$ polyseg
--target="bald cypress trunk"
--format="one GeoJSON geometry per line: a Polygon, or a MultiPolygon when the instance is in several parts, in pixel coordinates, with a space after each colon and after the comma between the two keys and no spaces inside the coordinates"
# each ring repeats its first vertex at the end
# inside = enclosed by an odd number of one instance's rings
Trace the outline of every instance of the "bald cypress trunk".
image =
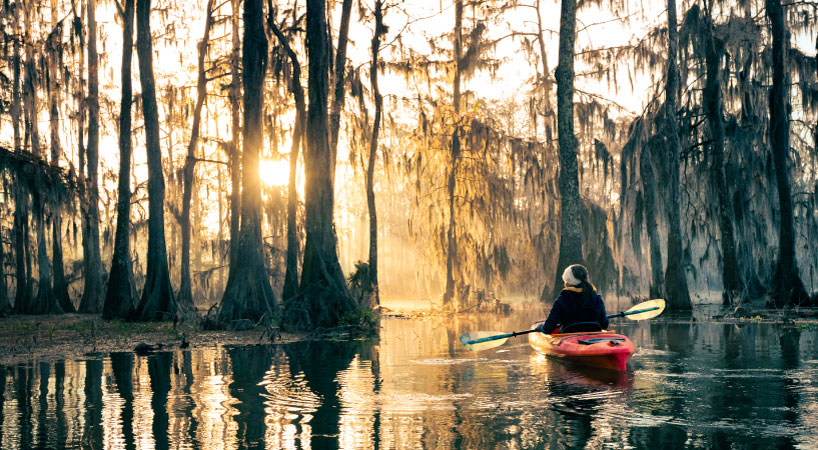
{"type": "Polygon", "coordinates": [[[259,160],[263,145],[263,85],[267,63],[267,41],[264,29],[262,0],[246,0],[244,10],[244,36],[242,46],[242,79],[244,90],[243,101],[244,111],[243,130],[241,222],[238,237],[237,259],[231,262],[229,277],[219,309],[218,321],[228,325],[235,320],[246,319],[257,321],[264,319],[273,320],[276,316],[274,296],[263,258],[261,184],[259,174],[259,160]]]}
{"type": "MultiPolygon", "coordinates": [[[[31,299],[30,268],[26,263],[29,253],[28,224],[28,214],[27,210],[28,196],[24,191],[20,183],[14,183],[15,205],[13,232],[14,238],[15,272],[16,289],[14,307],[14,312],[23,313],[27,302],[31,299]]],[[[12,9],[12,29],[18,38],[13,40],[12,49],[12,92],[11,121],[13,130],[14,148],[15,153],[19,154],[23,152],[23,140],[20,130],[22,115],[21,82],[21,54],[19,18],[20,12],[16,4],[12,9]]]]}
{"type": "Polygon", "coordinates": [[[584,261],[582,251],[582,237],[581,200],[579,196],[578,163],[578,144],[574,132],[574,69],[577,7],[575,0],[562,0],[560,28],[558,64],[555,73],[557,84],[559,160],[560,161],[559,184],[561,205],[559,254],[556,274],[549,298],[546,286],[540,299],[546,301],[551,300],[558,295],[562,289],[561,273],[570,264],[580,264],[584,261]]]}
{"type": "Polygon", "coordinates": [[[98,180],[99,158],[99,94],[97,40],[96,36],[97,32],[95,15],[96,7],[96,0],[88,0],[88,97],[87,101],[88,113],[88,139],[86,152],[88,174],[85,185],[86,189],[86,202],[84,208],[84,228],[83,228],[85,283],[82,297],[80,302],[79,311],[83,313],[100,313],[102,309],[103,291],[102,281],[103,271],[101,260],[99,237],[99,191],[98,180]]]}
{"type": "Polygon", "coordinates": [[[351,15],[352,0],[343,0],[342,7],[342,11],[334,69],[334,94],[329,118],[330,134],[329,148],[331,153],[330,158],[330,179],[334,182],[338,140],[340,125],[340,118],[345,100],[345,83],[346,51],[348,39],[349,24],[351,15]]]}
{"type": "Polygon", "coordinates": [[[667,0],[668,14],[668,55],[666,79],[666,94],[664,116],[664,131],[666,142],[668,173],[667,187],[668,191],[667,214],[668,214],[667,263],[665,274],[666,297],[668,301],[668,307],[677,310],[688,310],[692,309],[685,271],[685,262],[682,240],[680,210],[680,195],[679,191],[681,163],[681,150],[677,112],[678,108],[677,103],[679,92],[678,49],[678,32],[677,27],[676,4],[675,0],[667,0]]]}
{"type": "Polygon", "coordinates": [[[132,62],[135,0],[125,0],[122,16],[123,28],[123,47],[121,77],[121,103],[119,123],[119,145],[120,155],[117,204],[117,221],[113,254],[103,309],[103,318],[129,318],[134,311],[135,288],[133,281],[130,250],[130,204],[131,200],[130,183],[130,167],[132,156],[131,122],[132,118],[132,89],[131,68],[132,62]]]}
{"type": "Polygon", "coordinates": [[[789,177],[788,156],[790,150],[788,106],[787,59],[786,51],[790,47],[784,9],[780,0],[766,0],[766,10],[770,23],[773,44],[772,48],[773,84],[769,94],[770,114],[770,137],[778,191],[780,219],[779,230],[779,252],[774,275],[769,306],[807,306],[811,303],[799,274],[795,251],[795,233],[793,223],[793,210],[789,177]]]}
{"type": "Polygon", "coordinates": [[[207,82],[205,64],[212,18],[213,0],[207,1],[204,37],[199,43],[197,89],[197,98],[193,113],[193,120],[189,144],[183,172],[183,190],[181,224],[182,253],[181,257],[180,280],[180,288],[177,301],[182,309],[192,313],[195,309],[192,294],[190,267],[191,221],[191,201],[193,186],[195,165],[201,119],[201,111],[205,101],[207,82]]]}
{"type": "Polygon", "coordinates": [[[447,234],[447,244],[446,281],[443,299],[443,304],[448,305],[453,301],[455,294],[455,284],[454,272],[457,261],[457,241],[455,207],[456,174],[461,144],[460,139],[460,128],[461,72],[462,48],[462,30],[463,0],[456,0],[455,7],[454,46],[455,66],[453,82],[454,129],[452,135],[449,170],[447,184],[449,219],[447,234]]]}
{"type": "Polygon", "coordinates": [[[177,307],[171,287],[168,266],[164,224],[164,208],[165,186],[160,147],[158,112],[152,62],[153,55],[150,26],[150,0],[137,0],[136,8],[137,36],[137,49],[142,95],[142,105],[144,121],[148,174],[149,215],[148,222],[148,247],[146,279],[140,302],[133,316],[136,320],[166,320],[177,315],[177,307]]]}
{"type": "Polygon", "coordinates": [[[289,172],[287,210],[287,247],[285,277],[282,293],[282,302],[293,298],[298,294],[298,270],[299,242],[297,234],[297,210],[298,194],[296,188],[297,165],[306,121],[306,108],[304,94],[301,82],[301,67],[296,55],[289,44],[288,40],[275,24],[273,20],[270,20],[270,27],[287,53],[292,65],[292,78],[290,84],[290,90],[294,97],[296,105],[296,115],[293,132],[292,145],[289,157],[289,172]]]}
{"type": "MultiPolygon", "coordinates": [[[[48,87],[49,99],[51,165],[58,169],[61,150],[60,144],[59,123],[60,80],[61,76],[60,59],[62,40],[62,26],[58,18],[58,0],[51,0],[51,20],[52,32],[47,41],[49,83],[48,87]]],[[[62,238],[61,234],[62,222],[61,218],[62,206],[60,201],[54,201],[52,207],[52,238],[53,292],[61,309],[66,313],[76,312],[68,292],[68,285],[65,277],[63,261],[62,238]]]]}
{"type": "Polygon", "coordinates": [[[241,99],[240,59],[240,31],[239,18],[240,0],[231,0],[232,13],[231,17],[232,35],[231,70],[231,83],[229,91],[229,97],[231,108],[231,141],[229,150],[231,188],[230,199],[230,232],[229,261],[231,265],[237,262],[238,239],[240,222],[241,190],[241,179],[240,126],[240,107],[239,103],[241,99]]]}
{"type": "MultiPolygon", "coordinates": [[[[51,271],[51,263],[48,259],[45,228],[45,193],[48,187],[42,186],[43,182],[38,174],[34,174],[31,184],[33,191],[32,200],[37,240],[38,288],[37,297],[26,300],[30,302],[23,307],[23,311],[29,314],[49,314],[62,312],[53,293],[51,271]]],[[[26,122],[26,134],[28,138],[31,152],[37,159],[45,160],[39,139],[37,87],[39,83],[39,73],[36,66],[37,53],[34,49],[32,15],[35,11],[31,8],[26,8],[23,12],[25,31],[25,54],[26,58],[23,99],[26,122]]]]}
{"type": "Polygon", "coordinates": [[[306,125],[308,139],[305,154],[306,187],[305,198],[306,222],[306,239],[299,297],[286,305],[284,322],[294,329],[305,329],[336,326],[347,312],[354,310],[356,306],[350,296],[337,256],[337,243],[333,222],[334,195],[331,171],[331,154],[327,119],[328,77],[328,42],[324,0],[307,0],[306,34],[309,63],[309,77],[308,84],[309,106],[306,125]]]}
{"type": "Polygon", "coordinates": [[[724,53],[724,42],[713,35],[713,25],[709,22],[706,43],[706,81],[703,95],[704,107],[708,120],[712,142],[710,146],[711,160],[711,171],[717,192],[718,202],[719,228],[722,263],[723,295],[723,304],[728,305],[733,303],[745,290],[738,262],[736,246],[733,229],[733,210],[724,168],[725,134],[724,122],[722,116],[722,95],[719,75],[721,63],[724,53]]]}
{"type": "Polygon", "coordinates": [[[375,102],[375,109],[366,176],[366,193],[369,216],[369,281],[372,291],[371,307],[379,305],[378,258],[377,212],[374,191],[374,170],[377,158],[378,140],[381,123],[383,101],[378,84],[379,57],[380,37],[387,31],[383,21],[382,0],[376,0],[374,9],[375,21],[375,29],[371,44],[371,50],[372,56],[370,70],[371,89],[375,102]]]}
{"type": "Polygon", "coordinates": [[[6,279],[5,278],[5,243],[2,238],[2,233],[0,233],[0,316],[3,316],[11,311],[11,305],[9,301],[6,279]]]}
{"type": "MultiPolygon", "coordinates": [[[[649,298],[665,298],[663,262],[657,220],[658,203],[656,197],[656,182],[652,159],[652,150],[650,145],[644,147],[640,154],[640,173],[642,181],[645,204],[644,210],[646,227],[649,241],[650,268],[651,278],[650,276],[649,298]]],[[[633,232],[641,232],[637,230],[633,232]]]]}

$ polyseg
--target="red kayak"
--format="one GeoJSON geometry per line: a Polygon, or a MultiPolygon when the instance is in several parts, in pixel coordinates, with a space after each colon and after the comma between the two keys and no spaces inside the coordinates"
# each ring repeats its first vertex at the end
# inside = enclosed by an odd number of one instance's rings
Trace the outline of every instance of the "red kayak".
{"type": "Polygon", "coordinates": [[[612,330],[606,330],[595,332],[583,332],[547,335],[540,332],[529,333],[529,344],[539,353],[566,361],[586,366],[622,371],[626,371],[626,363],[633,354],[635,350],[633,343],[626,336],[616,333],[612,330]]]}

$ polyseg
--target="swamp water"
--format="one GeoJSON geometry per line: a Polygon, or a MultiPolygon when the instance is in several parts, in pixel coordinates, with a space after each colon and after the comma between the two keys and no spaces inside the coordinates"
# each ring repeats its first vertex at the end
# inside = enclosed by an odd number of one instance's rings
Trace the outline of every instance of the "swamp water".
{"type": "Polygon", "coordinates": [[[384,318],[378,342],[304,342],[280,345],[180,350],[143,356],[130,353],[107,354],[76,361],[36,362],[0,367],[0,447],[4,449],[308,449],[343,448],[347,449],[712,448],[818,448],[818,333],[813,328],[749,322],[740,324],[712,323],[665,316],[645,322],[615,321],[611,328],[630,336],[637,348],[627,373],[600,375],[535,355],[524,336],[512,339],[503,346],[477,353],[465,352],[457,338],[463,332],[479,330],[513,331],[527,328],[542,312],[522,311],[509,317],[483,316],[441,319],[384,318]]]}

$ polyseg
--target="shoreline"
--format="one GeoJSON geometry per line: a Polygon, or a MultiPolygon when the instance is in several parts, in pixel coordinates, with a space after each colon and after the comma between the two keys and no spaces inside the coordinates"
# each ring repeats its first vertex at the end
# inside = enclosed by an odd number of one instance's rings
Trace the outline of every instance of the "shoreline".
{"type": "Polygon", "coordinates": [[[0,318],[0,365],[10,365],[27,361],[51,361],[65,359],[80,359],[84,357],[114,352],[129,352],[149,354],[153,352],[216,346],[285,343],[320,338],[316,333],[290,333],[258,327],[242,331],[204,330],[200,323],[181,322],[175,326],[170,322],[127,322],[115,320],[104,320],[98,315],[63,314],[59,315],[16,315],[0,318]]]}
{"type": "MultiPolygon", "coordinates": [[[[63,314],[59,315],[13,315],[0,318],[0,365],[10,365],[31,361],[48,361],[75,359],[114,352],[132,352],[136,354],[231,345],[276,344],[315,340],[353,338],[350,334],[338,330],[292,333],[273,328],[258,327],[237,331],[203,329],[201,322],[183,322],[176,325],[170,322],[127,322],[116,320],[104,320],[98,315],[63,314]]],[[[729,307],[713,308],[719,312],[703,317],[699,314],[671,313],[658,320],[667,323],[685,322],[700,323],[780,323],[783,327],[818,328],[818,308],[804,308],[776,310],[764,308],[762,304],[746,303],[729,307]]],[[[402,311],[383,308],[381,316],[388,319],[423,320],[459,315],[425,310],[402,311]]]]}

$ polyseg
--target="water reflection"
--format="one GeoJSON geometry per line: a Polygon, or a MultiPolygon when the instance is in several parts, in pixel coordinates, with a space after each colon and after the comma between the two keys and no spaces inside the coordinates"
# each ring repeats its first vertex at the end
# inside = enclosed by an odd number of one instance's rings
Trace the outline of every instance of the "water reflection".
{"type": "Polygon", "coordinates": [[[481,353],[466,352],[455,342],[459,333],[479,329],[521,330],[531,323],[531,313],[508,317],[462,317],[449,320],[417,319],[387,319],[378,342],[303,342],[278,346],[255,345],[157,353],[145,357],[119,352],[81,361],[33,362],[0,368],[0,447],[4,449],[58,448],[109,449],[350,449],[527,448],[815,448],[818,440],[813,431],[818,424],[818,332],[767,324],[713,324],[678,318],[646,323],[617,323],[617,330],[630,336],[638,348],[628,373],[604,372],[569,366],[534,353],[522,338],[481,353]]]}

